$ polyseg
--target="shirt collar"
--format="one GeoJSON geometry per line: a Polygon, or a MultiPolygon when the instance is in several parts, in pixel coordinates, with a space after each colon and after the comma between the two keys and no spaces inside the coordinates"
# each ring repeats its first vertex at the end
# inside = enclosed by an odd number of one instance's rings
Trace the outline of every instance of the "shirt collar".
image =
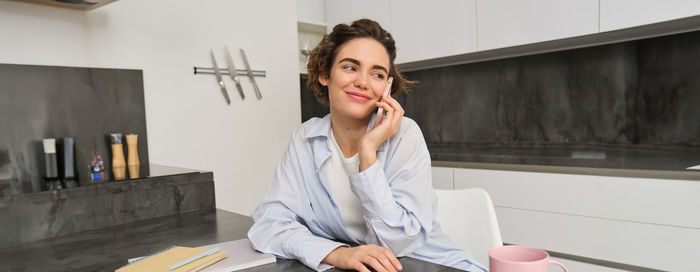
{"type": "MultiPolygon", "coordinates": [[[[325,137],[327,140],[330,135],[330,128],[331,124],[330,113],[325,115],[320,122],[315,122],[310,125],[308,129],[306,129],[304,137],[308,139],[318,137],[325,137]]],[[[367,131],[372,128],[376,118],[376,113],[374,113],[370,116],[370,120],[367,127],[367,131]]],[[[388,140],[379,146],[377,151],[381,151],[385,149],[387,144],[388,144],[388,140]]]]}
{"type": "Polygon", "coordinates": [[[322,136],[327,137],[325,138],[329,137],[330,121],[330,113],[326,115],[325,115],[320,122],[314,122],[307,128],[309,129],[305,129],[305,133],[304,137],[307,138],[312,138],[322,136]]]}

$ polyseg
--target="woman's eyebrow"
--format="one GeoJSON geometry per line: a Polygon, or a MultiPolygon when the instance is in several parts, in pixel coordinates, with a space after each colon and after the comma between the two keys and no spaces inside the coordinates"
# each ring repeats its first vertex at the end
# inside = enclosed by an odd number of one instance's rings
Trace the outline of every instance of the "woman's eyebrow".
{"type": "Polygon", "coordinates": [[[354,64],[359,66],[360,65],[360,61],[352,58],[347,57],[342,59],[337,63],[345,62],[343,61],[348,61],[354,64]]]}
{"type": "Polygon", "coordinates": [[[373,69],[383,70],[383,71],[388,74],[388,70],[384,67],[379,65],[375,65],[374,64],[373,69]]]}
{"type": "MultiPolygon", "coordinates": [[[[341,62],[347,61],[359,66],[360,66],[360,61],[352,58],[347,57],[349,58],[344,58],[339,61],[338,63],[343,63],[341,62]]],[[[388,70],[384,67],[380,65],[375,65],[371,67],[373,68],[372,69],[384,70],[383,71],[388,74],[388,70]]]]}

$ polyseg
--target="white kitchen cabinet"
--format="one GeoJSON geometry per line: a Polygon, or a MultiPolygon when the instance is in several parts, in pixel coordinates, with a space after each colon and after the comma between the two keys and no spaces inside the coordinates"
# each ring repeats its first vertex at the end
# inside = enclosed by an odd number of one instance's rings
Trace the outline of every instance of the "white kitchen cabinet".
{"type": "MultiPolygon", "coordinates": [[[[549,258],[558,261],[565,265],[568,271],[577,272],[626,272],[629,270],[623,270],[601,266],[592,264],[554,257],[549,258]]],[[[556,272],[563,271],[559,266],[550,264],[548,271],[556,272]]]]}
{"type": "Polygon", "coordinates": [[[669,0],[665,1],[649,0],[600,0],[600,31],[602,32],[638,26],[692,16],[700,14],[700,1],[696,0],[669,0]]]}
{"type": "Polygon", "coordinates": [[[453,168],[447,167],[432,167],[432,184],[435,189],[453,189],[453,168]]]}
{"type": "Polygon", "coordinates": [[[480,187],[489,192],[497,206],[508,207],[602,218],[700,229],[700,198],[700,182],[683,180],[636,178],[544,173],[457,168],[454,172],[455,188],[480,187]]]}
{"type": "Polygon", "coordinates": [[[690,228],[683,228],[634,222],[613,220],[581,216],[534,211],[530,210],[500,207],[496,206],[497,217],[504,243],[520,244],[568,254],[666,271],[697,271],[696,260],[699,252],[697,246],[700,241],[700,229],[690,228]]]}
{"type": "Polygon", "coordinates": [[[350,1],[328,0],[326,2],[326,21],[328,34],[336,24],[341,23],[349,24],[358,19],[365,18],[371,19],[377,21],[384,28],[391,31],[390,20],[390,0],[356,0],[350,1]]]}
{"type": "Polygon", "coordinates": [[[297,21],[300,22],[311,23],[321,25],[325,25],[326,21],[326,9],[325,0],[296,0],[297,14],[297,21]]]}
{"type": "Polygon", "coordinates": [[[684,180],[652,179],[512,171],[454,168],[454,189],[480,187],[489,192],[496,207],[497,216],[504,242],[532,246],[569,254],[650,268],[675,271],[689,271],[695,269],[691,261],[699,252],[695,246],[700,242],[700,218],[697,214],[700,209],[700,182],[684,180]]]}
{"type": "Polygon", "coordinates": [[[540,0],[522,1],[500,0],[477,0],[477,16],[478,50],[480,51],[565,38],[596,33],[598,32],[598,0],[563,1],[555,0],[540,0]]]}
{"type": "Polygon", "coordinates": [[[476,0],[457,0],[435,1],[413,0],[391,0],[391,10],[390,14],[392,35],[396,41],[398,50],[396,63],[402,63],[468,53],[476,51],[476,0]]]}

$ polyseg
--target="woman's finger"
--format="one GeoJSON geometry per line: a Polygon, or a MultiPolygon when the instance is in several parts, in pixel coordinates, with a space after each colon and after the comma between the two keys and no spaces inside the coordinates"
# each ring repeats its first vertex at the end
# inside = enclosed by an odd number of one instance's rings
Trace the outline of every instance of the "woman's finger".
{"type": "Polygon", "coordinates": [[[384,99],[383,102],[389,104],[393,110],[392,118],[388,118],[390,116],[388,115],[387,115],[387,119],[391,122],[393,126],[398,127],[402,118],[404,114],[404,111],[399,102],[392,97],[390,98],[384,99]]]}
{"type": "Polygon", "coordinates": [[[396,111],[404,112],[404,109],[396,99],[390,96],[387,96],[387,99],[383,99],[383,101],[384,101],[391,105],[396,111]]]}
{"type": "Polygon", "coordinates": [[[395,267],[390,260],[388,256],[384,253],[383,249],[379,248],[377,251],[373,252],[372,256],[379,261],[386,270],[390,272],[396,272],[398,268],[395,267]]]}
{"type": "Polygon", "coordinates": [[[394,112],[395,110],[395,109],[391,103],[392,98],[389,96],[386,97],[388,98],[384,100],[381,102],[387,105],[387,107],[384,107],[386,112],[388,113],[390,112],[394,112]]]}
{"type": "Polygon", "coordinates": [[[394,117],[394,109],[387,104],[386,103],[388,109],[385,109],[386,113],[386,119],[388,120],[382,120],[385,121],[390,121],[388,122],[389,124],[393,123],[394,117]]]}
{"type": "Polygon", "coordinates": [[[395,256],[391,250],[387,248],[383,248],[383,252],[388,259],[393,265],[393,267],[397,269],[398,270],[402,270],[403,268],[400,262],[396,256],[395,256]]]}
{"type": "Polygon", "coordinates": [[[362,272],[371,272],[364,264],[360,263],[353,268],[354,269],[357,271],[362,272]]]}
{"type": "Polygon", "coordinates": [[[386,118],[383,116],[387,111],[388,107],[389,108],[391,107],[386,103],[380,102],[376,102],[375,106],[380,107],[385,110],[384,111],[385,113],[382,113],[382,115],[378,115],[374,118],[379,118],[379,123],[377,123],[377,126],[381,125],[385,120],[386,118]]]}
{"type": "Polygon", "coordinates": [[[362,262],[368,265],[373,268],[376,272],[388,272],[380,262],[374,257],[370,255],[366,255],[362,258],[362,262]]]}

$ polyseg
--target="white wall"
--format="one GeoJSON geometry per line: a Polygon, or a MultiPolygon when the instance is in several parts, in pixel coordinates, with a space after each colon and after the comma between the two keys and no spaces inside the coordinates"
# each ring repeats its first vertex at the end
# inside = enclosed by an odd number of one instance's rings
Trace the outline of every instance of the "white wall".
{"type": "Polygon", "coordinates": [[[297,12],[297,20],[305,22],[321,24],[325,24],[326,20],[325,14],[326,12],[326,5],[325,0],[296,0],[297,12]]]}
{"type": "Polygon", "coordinates": [[[261,199],[293,129],[300,123],[299,81],[297,69],[297,42],[296,7],[293,1],[237,1],[223,0],[197,1],[177,0],[125,1],[115,2],[92,11],[76,11],[30,4],[0,1],[0,62],[7,63],[142,69],[143,73],[150,163],[214,171],[217,208],[249,215],[261,199]],[[220,67],[225,67],[223,46],[228,44],[238,69],[244,68],[237,48],[244,48],[253,69],[267,71],[267,78],[256,78],[264,99],[257,100],[247,76],[241,79],[246,98],[242,102],[230,78],[225,79],[232,103],[227,107],[213,75],[193,75],[193,66],[211,67],[209,48],[213,48],[220,67]]]}
{"type": "Polygon", "coordinates": [[[73,10],[9,1],[0,1],[0,63],[27,64],[60,65],[65,66],[88,66],[87,55],[87,44],[85,40],[85,29],[86,17],[84,12],[73,10]]]}

